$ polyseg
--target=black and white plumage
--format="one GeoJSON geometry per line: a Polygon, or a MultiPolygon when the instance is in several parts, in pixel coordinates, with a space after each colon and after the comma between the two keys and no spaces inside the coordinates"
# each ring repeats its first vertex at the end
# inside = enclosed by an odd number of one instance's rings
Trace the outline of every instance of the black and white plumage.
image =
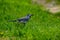
{"type": "Polygon", "coordinates": [[[27,14],[26,16],[15,20],[10,21],[13,22],[20,22],[25,24],[30,18],[31,18],[32,14],[27,14]]]}

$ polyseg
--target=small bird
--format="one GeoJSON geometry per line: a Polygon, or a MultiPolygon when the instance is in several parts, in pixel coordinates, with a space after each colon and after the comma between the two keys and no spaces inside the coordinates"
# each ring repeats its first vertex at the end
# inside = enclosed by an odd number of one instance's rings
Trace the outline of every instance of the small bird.
{"type": "Polygon", "coordinates": [[[31,17],[32,16],[34,15],[32,14],[27,14],[26,16],[15,20],[11,20],[11,22],[20,22],[24,24],[26,24],[26,23],[31,17]]]}

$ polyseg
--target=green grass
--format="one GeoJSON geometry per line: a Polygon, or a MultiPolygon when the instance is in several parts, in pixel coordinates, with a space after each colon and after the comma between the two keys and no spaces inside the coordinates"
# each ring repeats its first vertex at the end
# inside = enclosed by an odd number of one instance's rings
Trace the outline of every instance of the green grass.
{"type": "Polygon", "coordinates": [[[4,0],[6,1],[2,0],[4,1],[0,1],[0,36],[1,40],[7,39],[10,40],[8,39],[13,40],[60,40],[60,18],[57,18],[57,16],[55,16],[46,11],[43,11],[41,7],[37,5],[31,3],[30,0],[23,0],[25,1],[19,0],[4,0]],[[13,20],[18,18],[22,18],[20,17],[27,15],[29,13],[30,13],[34,15],[33,17],[32,15],[32,17],[27,23],[25,26],[23,24],[15,22],[8,22],[8,20],[13,20]]]}
{"type": "Polygon", "coordinates": [[[46,0],[47,4],[48,3],[52,1],[55,1],[57,5],[60,5],[60,0],[46,0]]]}
{"type": "Polygon", "coordinates": [[[56,0],[56,4],[60,5],[60,0],[56,0]]]}

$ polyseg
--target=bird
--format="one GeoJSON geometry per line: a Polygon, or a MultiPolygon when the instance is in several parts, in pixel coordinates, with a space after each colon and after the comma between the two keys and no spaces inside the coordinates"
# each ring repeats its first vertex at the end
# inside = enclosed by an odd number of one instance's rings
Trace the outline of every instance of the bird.
{"type": "Polygon", "coordinates": [[[19,18],[15,20],[11,20],[11,22],[20,22],[24,24],[24,26],[27,22],[27,20],[28,22],[32,15],[33,17],[33,14],[27,14],[26,16],[19,18]]]}

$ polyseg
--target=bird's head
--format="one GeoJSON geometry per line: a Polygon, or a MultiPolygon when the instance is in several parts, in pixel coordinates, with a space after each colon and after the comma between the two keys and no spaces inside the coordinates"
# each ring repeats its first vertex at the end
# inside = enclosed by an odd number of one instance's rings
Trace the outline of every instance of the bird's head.
{"type": "Polygon", "coordinates": [[[31,17],[32,16],[34,15],[32,14],[27,14],[27,16],[31,17]]]}

